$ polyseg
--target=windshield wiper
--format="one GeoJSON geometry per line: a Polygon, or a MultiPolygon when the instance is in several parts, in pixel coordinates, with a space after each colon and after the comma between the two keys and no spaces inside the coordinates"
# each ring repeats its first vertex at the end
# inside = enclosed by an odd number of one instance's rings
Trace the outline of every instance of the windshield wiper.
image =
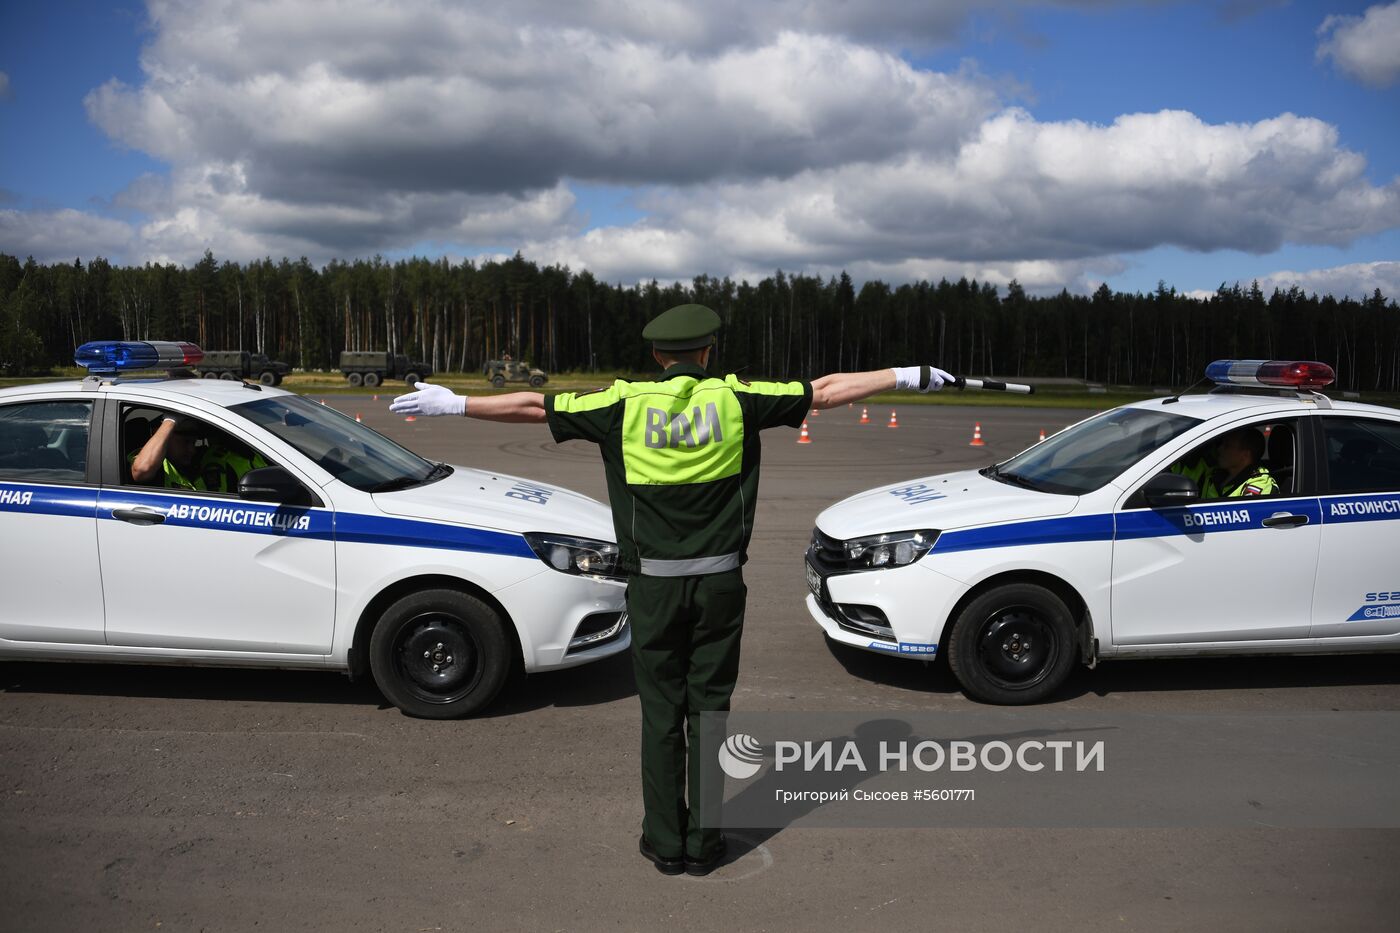
{"type": "Polygon", "coordinates": [[[420,485],[425,479],[409,476],[400,476],[379,483],[369,489],[370,494],[394,491],[420,485]]]}
{"type": "Polygon", "coordinates": [[[1032,480],[1020,474],[1003,471],[999,464],[984,469],[981,473],[987,477],[1011,485],[1015,485],[1036,491],[1041,491],[1039,485],[1032,480]]]}
{"type": "Polygon", "coordinates": [[[445,463],[434,463],[426,475],[420,477],[402,476],[386,480],[372,487],[368,491],[372,494],[399,490],[424,484],[444,477],[453,473],[453,468],[445,463]]]}

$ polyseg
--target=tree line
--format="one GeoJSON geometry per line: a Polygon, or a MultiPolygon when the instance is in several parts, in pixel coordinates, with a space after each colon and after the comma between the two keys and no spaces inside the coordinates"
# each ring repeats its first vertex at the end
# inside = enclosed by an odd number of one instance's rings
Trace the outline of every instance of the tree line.
{"type": "Polygon", "coordinates": [[[115,266],[103,259],[46,265],[0,253],[0,371],[29,374],[72,363],[73,348],[94,339],[189,340],[208,350],[248,349],[306,369],[334,369],[342,350],[386,350],[428,361],[437,372],[474,371],[507,353],[553,372],[604,370],[646,373],[650,356],[640,334],[645,322],[675,303],[698,302],[714,308],[725,321],[718,347],[720,367],[756,377],[784,378],[929,361],[957,373],[1027,378],[1062,377],[1111,384],[1182,387],[1197,381],[1209,361],[1222,358],[1317,359],[1334,365],[1342,389],[1400,392],[1400,313],[1380,291],[1361,300],[1226,284],[1205,300],[1184,295],[1162,283],[1150,294],[1116,292],[1103,285],[1093,294],[1030,295],[1014,281],[1004,288],[968,280],[890,284],[875,280],[856,286],[847,274],[828,278],[778,272],[756,283],[700,276],[687,283],[608,284],[587,271],[540,265],[521,256],[481,263],[426,259],[334,261],[318,269],[307,258],[221,263],[208,251],[198,263],[115,266]]]}

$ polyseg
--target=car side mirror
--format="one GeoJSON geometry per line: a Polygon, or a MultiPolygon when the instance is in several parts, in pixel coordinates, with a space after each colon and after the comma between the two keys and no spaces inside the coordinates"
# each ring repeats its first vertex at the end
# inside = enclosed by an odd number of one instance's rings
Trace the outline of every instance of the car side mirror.
{"type": "Polygon", "coordinates": [[[302,484],[281,466],[269,466],[250,470],[239,479],[238,494],[241,499],[253,501],[292,505],[308,506],[312,504],[310,497],[302,484]]]}
{"type": "Polygon", "coordinates": [[[1153,477],[1142,489],[1143,496],[1148,505],[1153,508],[1163,508],[1189,505],[1200,500],[1201,496],[1199,487],[1195,481],[1188,477],[1173,473],[1167,472],[1153,477]]]}

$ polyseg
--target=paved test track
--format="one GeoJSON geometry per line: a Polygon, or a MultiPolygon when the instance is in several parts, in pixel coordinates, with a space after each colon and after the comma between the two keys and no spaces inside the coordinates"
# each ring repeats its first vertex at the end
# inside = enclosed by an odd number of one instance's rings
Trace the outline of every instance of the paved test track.
{"type": "MultiPolygon", "coordinates": [[[[658,930],[664,925],[735,930],[911,929],[1370,930],[1400,923],[1400,831],[1244,830],[792,830],[739,839],[738,858],[706,879],[660,877],[635,852],[640,813],[636,750],[639,718],[628,661],[528,678],[480,719],[450,723],[416,721],[386,707],[373,688],[329,673],[16,664],[0,667],[0,930],[658,930]]],[[[991,462],[1088,413],[1037,409],[922,407],[900,409],[900,430],[887,430],[888,406],[871,409],[872,425],[859,426],[859,406],[814,418],[810,447],[783,429],[765,434],[763,487],[747,579],[750,599],[736,709],[963,710],[971,706],[937,666],[829,648],[805,612],[800,557],[815,515],[826,504],[871,485],[991,462]],[[988,447],[967,447],[975,419],[982,422],[988,447]]],[[[1399,709],[1400,673],[1393,656],[1120,663],[1077,675],[1059,701],[1068,709],[1156,711],[1399,709]]],[[[522,475],[604,497],[603,475],[592,448],[577,442],[556,448],[541,427],[424,419],[410,425],[387,413],[387,399],[325,398],[430,457],[522,475]]]]}

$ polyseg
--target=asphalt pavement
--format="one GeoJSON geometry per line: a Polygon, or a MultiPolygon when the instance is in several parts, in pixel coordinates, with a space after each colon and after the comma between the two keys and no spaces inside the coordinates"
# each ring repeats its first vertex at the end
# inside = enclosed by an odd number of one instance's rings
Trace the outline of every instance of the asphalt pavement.
{"type": "MultiPolygon", "coordinates": [[[[457,723],[416,721],[387,706],[374,688],[334,673],[10,663],[0,673],[0,930],[614,930],[705,929],[728,930],[1375,930],[1400,928],[1400,830],[1189,829],[790,829],[735,835],[733,858],[708,878],[662,877],[639,854],[638,710],[629,661],[623,656],[587,667],[522,679],[485,716],[457,723]]],[[[784,429],[765,434],[762,493],[746,576],[750,596],[735,709],[893,712],[971,709],[942,666],[829,647],[806,612],[800,557],[818,511],[843,497],[878,484],[993,462],[1090,413],[1037,409],[914,406],[898,409],[898,429],[889,429],[890,407],[871,408],[866,426],[856,405],[811,418],[809,446],[784,429]],[[987,446],[968,446],[978,421],[987,446]]],[[[1392,656],[1114,662],[1076,674],[1056,702],[1067,710],[1192,712],[1400,710],[1400,668],[1392,656]]],[[[324,399],[429,457],[558,484],[604,499],[606,486],[595,449],[578,441],[557,447],[542,426],[492,425],[460,419],[406,421],[387,412],[388,400],[328,396],[324,399]]]]}

